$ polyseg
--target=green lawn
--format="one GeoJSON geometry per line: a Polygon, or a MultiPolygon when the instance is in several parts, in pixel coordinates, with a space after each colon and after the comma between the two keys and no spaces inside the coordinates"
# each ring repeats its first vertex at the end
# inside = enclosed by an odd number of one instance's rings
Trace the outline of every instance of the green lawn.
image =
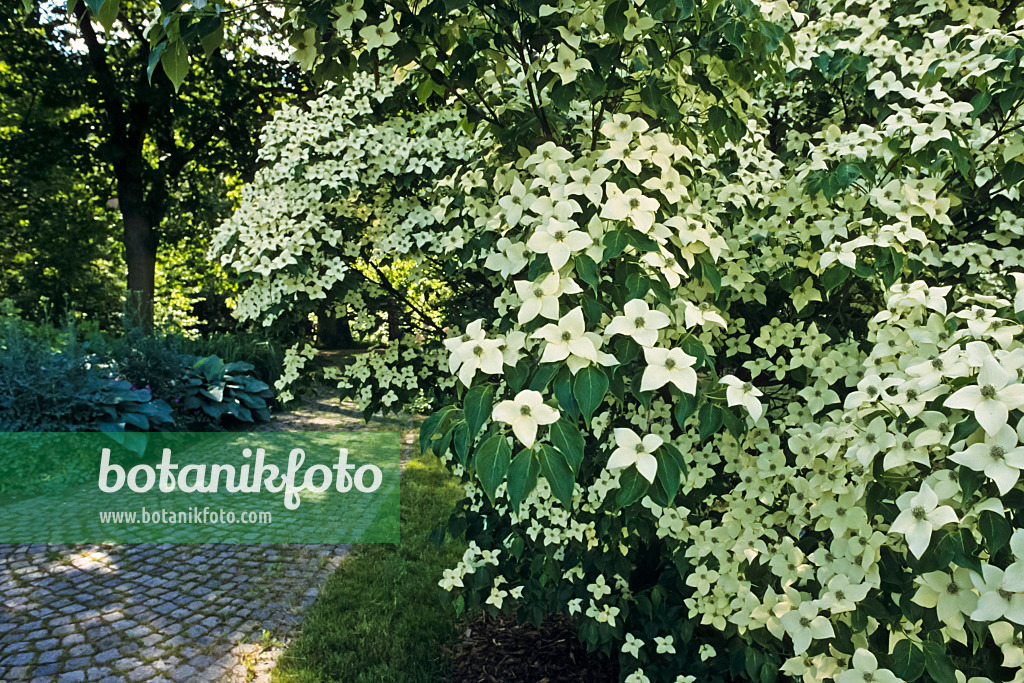
{"type": "Polygon", "coordinates": [[[397,545],[358,545],[326,584],[318,598],[307,613],[301,631],[282,655],[272,676],[273,683],[434,683],[445,678],[447,664],[439,653],[455,634],[454,612],[440,607],[437,583],[444,569],[455,565],[465,548],[449,539],[439,548],[429,540],[431,531],[446,518],[463,491],[433,456],[419,457],[408,462],[401,481],[401,543],[397,545]]]}

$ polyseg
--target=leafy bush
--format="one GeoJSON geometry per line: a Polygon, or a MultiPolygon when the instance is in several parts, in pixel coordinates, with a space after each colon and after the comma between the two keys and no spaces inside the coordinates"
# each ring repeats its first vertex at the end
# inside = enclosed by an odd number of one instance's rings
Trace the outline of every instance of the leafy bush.
{"type": "MultiPolygon", "coordinates": [[[[463,477],[468,493],[449,530],[474,542],[442,582],[457,606],[513,611],[536,622],[547,609],[571,613],[587,646],[617,654],[627,683],[735,679],[987,681],[1021,678],[1024,617],[1024,326],[1024,212],[1020,198],[1024,171],[1024,5],[939,2],[622,2],[592,3],[431,3],[415,13],[393,2],[350,3],[328,13],[292,11],[294,58],[325,75],[345,65],[366,70],[307,110],[287,109],[266,129],[262,168],[234,218],[214,237],[224,260],[250,280],[238,300],[242,317],[286,327],[315,311],[329,292],[366,320],[376,320],[345,273],[365,262],[415,261],[421,277],[443,279],[459,305],[424,311],[389,290],[418,328],[332,373],[342,391],[376,410],[427,393],[440,407],[421,430],[421,440],[463,477]]],[[[281,388],[304,373],[313,353],[300,336],[287,354],[281,388]]]]}

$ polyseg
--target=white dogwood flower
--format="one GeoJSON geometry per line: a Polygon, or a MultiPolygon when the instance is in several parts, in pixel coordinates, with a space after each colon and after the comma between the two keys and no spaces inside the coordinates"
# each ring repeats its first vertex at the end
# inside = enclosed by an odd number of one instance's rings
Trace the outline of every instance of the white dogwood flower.
{"type": "Polygon", "coordinates": [[[781,625],[793,640],[794,654],[798,655],[807,651],[813,640],[821,640],[834,637],[834,630],[828,619],[819,613],[819,609],[811,602],[803,602],[795,609],[788,611],[780,617],[781,625]]]}
{"type": "Polygon", "coordinates": [[[640,391],[653,391],[670,382],[685,393],[692,395],[696,393],[697,374],[693,368],[696,358],[687,354],[680,349],[667,349],[651,346],[643,348],[647,366],[642,377],[640,391]]]}
{"type": "Polygon", "coordinates": [[[851,659],[852,668],[842,673],[835,679],[836,683],[863,683],[869,681],[876,683],[903,683],[891,670],[879,668],[877,658],[868,649],[858,648],[851,659]]]}
{"type": "Polygon", "coordinates": [[[653,483],[657,469],[657,461],[653,454],[664,442],[662,438],[654,434],[647,435],[642,438],[629,428],[616,428],[613,433],[618,447],[612,454],[608,463],[608,469],[614,469],[623,468],[635,465],[637,469],[649,482],[653,483]]]}
{"type": "Polygon", "coordinates": [[[984,442],[976,443],[963,450],[950,455],[949,459],[973,470],[982,472],[997,485],[1000,495],[1004,495],[1015,486],[1024,467],[1024,447],[1019,447],[1017,431],[1008,425],[1004,425],[993,435],[986,435],[984,442]]]}
{"type": "Polygon", "coordinates": [[[727,385],[726,396],[728,406],[743,405],[750,414],[755,423],[759,420],[763,412],[763,406],[756,398],[763,395],[751,382],[746,382],[734,376],[730,375],[721,378],[720,382],[727,385]]]}
{"type": "Polygon", "coordinates": [[[531,390],[523,390],[512,400],[504,400],[495,407],[492,414],[494,419],[511,425],[513,432],[526,448],[532,448],[536,441],[537,432],[540,425],[548,425],[557,421],[560,416],[559,411],[545,404],[542,396],[539,392],[531,390]]]}
{"type": "Polygon", "coordinates": [[[563,294],[576,294],[582,291],[577,283],[570,278],[564,279],[560,278],[557,273],[550,273],[532,283],[524,280],[514,282],[515,289],[522,302],[517,318],[519,323],[524,324],[539,316],[556,321],[559,317],[559,297],[563,294]]]}
{"type": "Polygon", "coordinates": [[[988,435],[995,435],[1007,422],[1009,410],[1024,407],[1024,385],[1015,382],[1016,376],[1007,372],[993,356],[988,356],[983,361],[977,380],[977,385],[964,386],[945,400],[944,407],[971,410],[980,425],[988,435]]]}
{"type": "Polygon", "coordinates": [[[642,346],[647,347],[654,346],[657,342],[659,330],[668,326],[671,321],[668,315],[660,311],[651,309],[644,299],[632,299],[625,304],[622,315],[617,316],[610,322],[605,331],[606,336],[612,336],[618,334],[629,336],[642,346]]]}
{"type": "Polygon", "coordinates": [[[910,550],[919,559],[928,547],[932,532],[946,524],[958,522],[958,517],[949,505],[938,506],[938,497],[928,484],[922,483],[920,492],[909,491],[897,498],[897,505],[901,511],[890,528],[890,532],[904,534],[910,550]]]}
{"type": "Polygon", "coordinates": [[[598,352],[594,341],[586,335],[582,308],[576,307],[567,313],[555,323],[548,324],[533,333],[530,337],[544,339],[547,343],[541,358],[540,362],[545,363],[561,361],[573,355],[591,362],[598,362],[598,352]]]}

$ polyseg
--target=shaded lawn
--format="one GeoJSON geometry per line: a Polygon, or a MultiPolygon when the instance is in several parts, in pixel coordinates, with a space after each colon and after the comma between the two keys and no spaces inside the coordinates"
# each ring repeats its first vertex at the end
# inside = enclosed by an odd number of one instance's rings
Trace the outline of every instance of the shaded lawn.
{"type": "Polygon", "coordinates": [[[307,614],[300,632],[282,655],[272,675],[273,683],[433,683],[447,678],[448,665],[441,653],[456,635],[454,610],[441,608],[438,597],[442,570],[453,566],[461,557],[465,547],[449,539],[439,548],[430,541],[430,534],[437,525],[446,522],[455,502],[462,496],[462,489],[433,456],[421,456],[408,462],[401,480],[401,543],[397,545],[357,545],[327,582],[307,614]]]}

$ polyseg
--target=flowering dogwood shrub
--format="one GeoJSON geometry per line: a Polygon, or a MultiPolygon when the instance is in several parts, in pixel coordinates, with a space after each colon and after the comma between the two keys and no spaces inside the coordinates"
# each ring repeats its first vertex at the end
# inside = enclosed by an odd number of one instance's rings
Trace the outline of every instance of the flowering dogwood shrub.
{"type": "MultiPolygon", "coordinates": [[[[322,76],[357,73],[306,110],[288,109],[265,132],[264,167],[216,241],[224,262],[249,278],[238,315],[278,326],[328,301],[372,325],[381,299],[405,308],[408,331],[333,373],[341,390],[376,410],[426,394],[436,407],[420,439],[464,478],[467,498],[449,528],[473,540],[464,558],[440,582],[455,603],[537,619],[552,609],[574,615],[587,646],[617,655],[626,682],[707,680],[966,681],[1024,680],[1024,489],[1024,360],[1021,179],[1024,175],[1024,16],[1015,1],[1003,7],[952,0],[888,0],[844,3],[663,0],[403,4],[353,0],[328,9],[320,2],[292,11],[294,58],[322,76]],[[397,258],[411,264],[413,276],[444,281],[449,291],[432,310],[409,306],[379,267],[397,258]]],[[[283,380],[297,379],[313,352],[298,339],[283,380]]]]}

